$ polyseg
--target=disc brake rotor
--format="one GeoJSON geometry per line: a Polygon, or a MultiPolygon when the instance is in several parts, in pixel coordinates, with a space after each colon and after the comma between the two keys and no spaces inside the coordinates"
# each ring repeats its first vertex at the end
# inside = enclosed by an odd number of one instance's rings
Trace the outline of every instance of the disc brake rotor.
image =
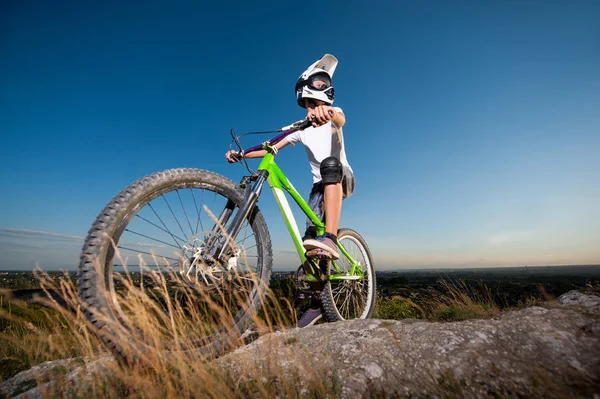
{"type": "Polygon", "coordinates": [[[231,270],[231,264],[235,265],[236,260],[235,256],[230,258],[226,267],[224,267],[218,263],[213,261],[207,261],[207,257],[205,245],[206,239],[210,236],[210,232],[199,232],[188,239],[182,248],[179,264],[179,272],[183,279],[193,284],[199,284],[210,289],[220,286],[226,278],[229,270],[231,270]]]}

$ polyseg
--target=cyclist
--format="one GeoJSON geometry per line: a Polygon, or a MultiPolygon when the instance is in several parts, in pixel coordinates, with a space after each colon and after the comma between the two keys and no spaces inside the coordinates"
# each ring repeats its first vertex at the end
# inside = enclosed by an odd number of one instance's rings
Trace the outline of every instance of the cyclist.
{"type": "MultiPolygon", "coordinates": [[[[307,251],[306,256],[324,259],[339,259],[337,247],[337,232],[340,218],[342,199],[351,195],[354,191],[355,181],[352,170],[346,158],[342,128],[345,123],[345,117],[341,108],[331,106],[334,99],[334,89],[331,82],[338,61],[333,55],[325,54],[322,58],[311,65],[298,79],[295,86],[296,97],[298,105],[306,109],[308,119],[314,120],[312,126],[302,131],[297,131],[275,145],[279,150],[290,144],[300,142],[305,146],[313,176],[313,183],[308,203],[317,216],[325,219],[326,228],[324,234],[317,237],[315,225],[307,218],[307,227],[302,244],[307,251]]],[[[245,158],[261,158],[267,153],[264,149],[245,154],[245,158]]],[[[238,162],[237,151],[232,150],[226,153],[226,158],[229,163],[238,162]]]]}
{"type": "MultiPolygon", "coordinates": [[[[342,128],[345,123],[345,116],[341,108],[332,106],[334,99],[334,89],[331,81],[339,60],[327,53],[322,58],[311,65],[302,73],[295,85],[296,99],[299,106],[306,109],[306,118],[313,120],[312,127],[293,133],[274,146],[279,150],[290,144],[294,145],[299,141],[305,146],[313,176],[313,184],[310,194],[308,204],[318,217],[325,220],[325,233],[318,237],[316,228],[310,219],[307,219],[307,227],[303,239],[303,246],[307,251],[305,256],[330,260],[339,258],[337,246],[337,234],[341,211],[342,199],[350,196],[354,192],[355,181],[352,169],[346,158],[342,128]]],[[[322,316],[320,301],[313,297],[309,309],[303,314],[298,323],[298,327],[310,326],[317,322],[322,316]]],[[[240,154],[235,149],[226,153],[226,158],[229,163],[238,162],[240,154]]],[[[245,154],[245,158],[260,158],[266,154],[266,150],[258,150],[245,154]]]]}

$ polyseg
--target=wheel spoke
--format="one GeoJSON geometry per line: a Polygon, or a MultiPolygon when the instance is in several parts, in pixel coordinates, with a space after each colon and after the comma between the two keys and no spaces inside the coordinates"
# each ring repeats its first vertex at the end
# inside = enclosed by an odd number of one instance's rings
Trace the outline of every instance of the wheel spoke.
{"type": "MultiPolygon", "coordinates": [[[[135,214],[136,218],[139,218],[150,224],[155,227],[166,233],[170,235],[176,239],[180,240],[181,242],[185,242],[185,240],[173,234],[169,231],[159,226],[145,218],[138,214],[135,214]]],[[[176,247],[179,248],[181,247],[176,247]]]]}
{"type": "MultiPolygon", "coordinates": [[[[244,247],[244,248],[246,251],[257,247],[257,245],[253,245],[249,247],[244,247]]],[[[236,244],[237,246],[237,243],[236,244]]]]}
{"type": "Polygon", "coordinates": [[[193,235],[195,234],[193,229],[192,228],[185,206],[184,207],[183,202],[179,193],[179,190],[176,190],[176,192],[180,202],[180,204],[185,215],[185,218],[188,223],[188,225],[190,229],[191,235],[193,235]]]}
{"type": "Polygon", "coordinates": [[[347,309],[347,304],[350,298],[349,294],[348,296],[347,294],[344,298],[343,302],[340,307],[342,310],[347,309]]]}
{"type": "Polygon", "coordinates": [[[236,244],[237,245],[238,245],[255,236],[252,234],[248,235],[247,233],[249,225],[247,222],[244,228],[244,234],[243,238],[237,241],[236,244]]]}
{"type": "Polygon", "coordinates": [[[332,291],[334,299],[334,302],[338,302],[337,301],[343,293],[343,288],[340,284],[338,287],[333,289],[332,291]]]}
{"type": "Polygon", "coordinates": [[[153,238],[148,236],[129,229],[125,229],[125,231],[129,232],[136,235],[146,238],[147,238],[153,241],[159,242],[168,246],[178,249],[180,249],[180,247],[175,246],[171,244],[161,240],[153,238]]]}
{"type": "MultiPolygon", "coordinates": [[[[142,251],[127,247],[119,245],[118,244],[117,248],[134,252],[142,254],[150,255],[151,256],[155,256],[156,254],[154,253],[142,251]]],[[[175,261],[176,262],[180,261],[178,259],[172,258],[165,256],[161,256],[161,258],[163,258],[175,261]]]]}
{"type": "MultiPolygon", "coordinates": [[[[164,195],[161,195],[170,211],[174,219],[179,227],[181,231],[184,236],[186,235],[178,219],[174,213],[169,203],[165,197],[164,195]]],[[[176,191],[177,193],[177,190],[176,191]]]]}
{"type": "Polygon", "coordinates": [[[151,203],[148,205],[153,212],[162,224],[165,230],[174,240],[176,244],[180,248],[181,248],[176,239],[176,237],[168,228],[162,219],[158,214],[154,208],[151,203]]]}
{"type": "MultiPolygon", "coordinates": [[[[190,187],[190,190],[194,204],[194,205],[197,215],[196,227],[194,231],[194,235],[198,233],[198,225],[200,225],[201,229],[204,230],[201,219],[201,207],[198,207],[194,193],[194,192],[190,187]]],[[[204,190],[202,190],[202,200],[203,198],[204,190]]]]}

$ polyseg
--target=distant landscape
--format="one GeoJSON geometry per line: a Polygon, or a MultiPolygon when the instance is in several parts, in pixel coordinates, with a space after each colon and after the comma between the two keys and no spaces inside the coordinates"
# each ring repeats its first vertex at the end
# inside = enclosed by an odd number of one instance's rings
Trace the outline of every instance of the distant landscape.
{"type": "MultiPolygon", "coordinates": [[[[536,266],[457,269],[422,269],[381,271],[376,273],[378,294],[382,297],[402,297],[417,300],[429,290],[436,289],[443,289],[449,285],[459,286],[477,296],[482,295],[490,296],[499,308],[512,307],[533,299],[545,300],[555,298],[569,290],[600,287],[600,265],[566,265],[564,266],[536,266]]],[[[29,298],[34,293],[40,290],[39,283],[32,271],[0,271],[0,288],[14,291],[14,295],[29,298]]],[[[271,286],[277,296],[288,298],[291,302],[298,302],[298,292],[294,291],[295,281],[295,271],[272,272],[271,286]]],[[[54,279],[59,279],[67,274],[75,283],[77,279],[77,271],[61,272],[52,271],[47,273],[54,279]]]]}
{"type": "Polygon", "coordinates": [[[417,296],[428,289],[438,287],[449,283],[454,286],[461,285],[466,289],[482,294],[485,290],[499,308],[513,307],[535,298],[542,300],[553,299],[571,290],[598,288],[600,284],[600,265],[572,265],[570,266],[545,266],[459,269],[449,270],[419,270],[388,272],[381,272],[377,274],[377,284],[379,292],[384,296],[395,295],[406,297],[417,296]]]}

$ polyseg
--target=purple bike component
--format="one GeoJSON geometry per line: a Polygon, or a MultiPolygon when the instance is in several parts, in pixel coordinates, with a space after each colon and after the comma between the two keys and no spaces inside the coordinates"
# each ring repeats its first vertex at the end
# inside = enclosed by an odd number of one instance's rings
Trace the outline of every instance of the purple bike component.
{"type": "MultiPolygon", "coordinates": [[[[285,131],[279,135],[272,139],[268,141],[269,145],[273,145],[279,142],[286,137],[291,134],[297,131],[298,129],[293,128],[285,131]]],[[[243,151],[244,156],[245,155],[253,151],[262,150],[263,148],[262,144],[259,144],[243,151]]]]}
{"type": "MultiPolygon", "coordinates": [[[[308,119],[294,123],[291,129],[286,130],[282,133],[274,138],[268,141],[268,145],[272,145],[276,144],[289,135],[299,130],[303,130],[312,125],[315,120],[314,117],[312,120],[308,120],[308,119]]],[[[263,148],[263,144],[259,144],[243,151],[242,154],[245,155],[250,152],[264,149],[263,148]]],[[[330,115],[332,114],[330,110],[330,115]]]]}

